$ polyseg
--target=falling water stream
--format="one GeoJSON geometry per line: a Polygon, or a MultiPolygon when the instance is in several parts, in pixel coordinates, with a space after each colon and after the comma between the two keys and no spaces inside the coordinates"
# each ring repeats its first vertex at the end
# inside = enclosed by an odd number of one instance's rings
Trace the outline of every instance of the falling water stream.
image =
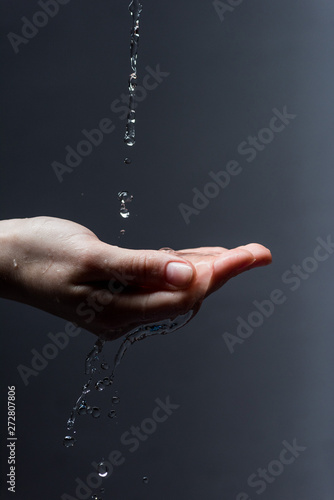
{"type": "MultiPolygon", "coordinates": [[[[132,17],[132,24],[130,42],[130,63],[131,71],[128,82],[129,96],[129,108],[127,117],[127,121],[124,139],[125,144],[129,147],[135,146],[136,140],[136,113],[135,109],[136,105],[136,95],[135,95],[137,84],[137,66],[139,42],[140,17],[142,10],[142,4],[137,0],[132,0],[129,6],[129,10],[132,17]]],[[[120,203],[120,216],[125,219],[129,218],[130,214],[127,204],[131,202],[134,197],[126,191],[121,191],[118,195],[120,203]]],[[[132,162],[130,158],[126,157],[124,161],[125,165],[130,165],[132,162]]],[[[126,230],[122,229],[120,232],[120,236],[124,236],[126,230]]]]}
{"type": "Polygon", "coordinates": [[[124,138],[125,143],[130,147],[134,146],[136,139],[136,122],[135,99],[135,93],[137,85],[137,65],[139,40],[140,17],[142,10],[142,6],[138,0],[132,0],[129,6],[129,9],[132,16],[132,23],[130,47],[130,58],[131,72],[129,78],[129,110],[127,120],[126,130],[124,138]]]}
{"type": "MultiPolygon", "coordinates": [[[[96,419],[101,416],[101,410],[98,406],[89,405],[87,401],[91,398],[95,391],[100,392],[113,387],[116,370],[130,346],[149,337],[168,334],[174,332],[185,325],[192,317],[194,312],[190,310],[187,314],[181,315],[173,319],[167,319],[158,323],[151,323],[137,327],[128,333],[119,348],[114,359],[112,370],[110,372],[110,364],[103,359],[103,348],[106,340],[98,339],[87,356],[85,362],[85,373],[89,378],[83,386],[81,392],[74,405],[67,421],[67,434],[64,438],[63,443],[65,447],[69,448],[74,446],[77,440],[75,426],[76,418],[88,415],[96,419]],[[109,373],[110,374],[103,377],[102,373],[109,373]]],[[[133,147],[136,141],[136,111],[135,94],[137,83],[137,66],[139,39],[140,18],[142,10],[142,4],[137,0],[132,0],[129,7],[132,18],[132,23],[130,47],[130,58],[131,72],[129,78],[129,108],[124,139],[126,146],[133,147]]],[[[129,218],[130,212],[127,205],[132,201],[133,197],[128,191],[123,190],[118,193],[118,198],[120,202],[120,216],[124,219],[129,218]]],[[[107,415],[111,419],[115,419],[117,413],[114,406],[119,404],[120,398],[115,390],[111,400],[112,408],[109,408],[107,415]]],[[[96,469],[102,478],[108,477],[108,469],[102,458],[96,469]]],[[[124,165],[129,165],[133,162],[127,156],[124,161],[124,165]]],[[[145,475],[142,479],[144,484],[148,484],[149,478],[145,475]]],[[[91,500],[101,500],[101,496],[94,495],[91,500]]],[[[124,228],[121,232],[121,237],[125,232],[124,228]]],[[[104,493],[103,487],[99,493],[104,493]]]]}

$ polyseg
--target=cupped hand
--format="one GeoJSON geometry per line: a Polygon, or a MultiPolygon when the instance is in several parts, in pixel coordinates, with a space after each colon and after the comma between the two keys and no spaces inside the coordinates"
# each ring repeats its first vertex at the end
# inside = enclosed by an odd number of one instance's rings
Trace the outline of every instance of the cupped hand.
{"type": "Polygon", "coordinates": [[[225,284],[230,279],[244,271],[271,263],[271,251],[258,244],[250,244],[229,250],[218,247],[207,247],[175,251],[170,249],[154,250],[132,250],[106,244],[100,241],[95,234],[86,228],[70,221],[48,217],[38,217],[30,219],[19,219],[0,222],[0,242],[1,246],[0,271],[0,291],[2,296],[29,304],[72,322],[98,335],[111,340],[127,333],[140,325],[174,318],[190,311],[197,312],[205,298],[225,284]]]}

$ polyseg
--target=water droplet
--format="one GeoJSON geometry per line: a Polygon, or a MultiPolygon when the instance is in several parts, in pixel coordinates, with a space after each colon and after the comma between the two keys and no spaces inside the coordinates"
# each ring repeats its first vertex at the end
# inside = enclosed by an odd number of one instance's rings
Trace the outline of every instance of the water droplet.
{"type": "Polygon", "coordinates": [[[128,165],[132,163],[132,160],[129,158],[125,158],[124,162],[127,166],[128,165]]]}
{"type": "Polygon", "coordinates": [[[130,215],[130,213],[126,206],[126,203],[130,203],[133,199],[133,196],[131,195],[126,191],[121,191],[118,193],[118,197],[121,203],[120,211],[120,215],[124,218],[128,218],[130,215]]]}
{"type": "Polygon", "coordinates": [[[91,382],[91,378],[83,387],[82,391],[82,395],[85,395],[89,393],[90,391],[89,386],[91,382]]]}
{"type": "Polygon", "coordinates": [[[120,398],[117,396],[113,396],[112,399],[112,404],[119,404],[120,402],[120,398]]]}
{"type": "Polygon", "coordinates": [[[99,380],[95,385],[96,390],[99,391],[103,391],[105,387],[103,380],[99,380]]]}
{"type": "Polygon", "coordinates": [[[75,446],[76,440],[73,436],[65,436],[64,440],[63,441],[63,445],[67,448],[75,446]]]}
{"type": "Polygon", "coordinates": [[[162,330],[163,328],[163,326],[161,325],[155,325],[151,327],[149,327],[150,331],[154,332],[157,331],[162,330]]]}
{"type": "Polygon", "coordinates": [[[129,210],[125,207],[120,209],[120,214],[122,218],[129,218],[130,214],[129,210]]]}
{"type": "Polygon", "coordinates": [[[129,122],[130,131],[131,130],[133,130],[133,126],[130,125],[131,124],[135,124],[136,118],[136,113],[133,109],[129,114],[128,118],[129,122]]]}
{"type": "Polygon", "coordinates": [[[123,237],[125,235],[126,231],[124,229],[120,231],[120,236],[123,237]]]}
{"type": "Polygon", "coordinates": [[[126,136],[125,139],[124,138],[126,144],[131,147],[135,145],[135,140],[131,137],[130,136],[126,136]]]}
{"type": "Polygon", "coordinates": [[[72,429],[75,423],[75,418],[73,410],[71,414],[71,415],[68,420],[67,423],[67,430],[68,430],[72,429]]]}
{"type": "Polygon", "coordinates": [[[16,259],[13,259],[13,265],[15,269],[19,267],[18,266],[16,259]]]}
{"type": "Polygon", "coordinates": [[[144,484],[148,484],[149,480],[149,478],[145,476],[143,478],[143,482],[144,484]]]}
{"type": "Polygon", "coordinates": [[[105,463],[103,462],[102,462],[98,464],[97,469],[98,473],[100,477],[107,477],[108,473],[109,473],[109,469],[105,463]]]}
{"type": "Polygon", "coordinates": [[[86,410],[88,415],[89,413],[91,415],[93,411],[93,409],[89,406],[88,405],[86,410]]]}
{"type": "Polygon", "coordinates": [[[141,4],[137,1],[139,0],[132,0],[129,6],[129,10],[136,20],[137,19],[138,19],[143,8],[141,4]]]}
{"type": "Polygon", "coordinates": [[[107,377],[103,379],[103,383],[106,387],[107,386],[111,385],[111,381],[109,377],[107,377]]]}
{"type": "Polygon", "coordinates": [[[82,403],[78,409],[78,414],[81,415],[86,415],[87,411],[87,407],[86,403],[82,403]]]}
{"type": "Polygon", "coordinates": [[[164,247],[159,250],[161,251],[165,251],[163,252],[171,253],[175,252],[174,250],[168,247],[164,247]]]}
{"type": "Polygon", "coordinates": [[[108,414],[108,417],[111,418],[111,419],[116,417],[116,412],[115,410],[111,410],[108,414]]]}
{"type": "Polygon", "coordinates": [[[105,370],[109,370],[109,368],[110,368],[108,363],[102,363],[101,366],[102,369],[105,370]]]}
{"type": "Polygon", "coordinates": [[[126,203],[131,202],[133,200],[133,196],[131,195],[126,191],[121,191],[118,193],[118,197],[121,202],[126,203]]]}
{"type": "Polygon", "coordinates": [[[84,196],[84,193],[81,193],[81,196],[84,196]]]}
{"type": "Polygon", "coordinates": [[[101,412],[100,408],[96,407],[93,407],[92,410],[92,416],[95,418],[99,418],[101,416],[101,412]]]}
{"type": "Polygon", "coordinates": [[[102,493],[106,492],[105,491],[105,488],[101,488],[100,491],[102,493]]]}

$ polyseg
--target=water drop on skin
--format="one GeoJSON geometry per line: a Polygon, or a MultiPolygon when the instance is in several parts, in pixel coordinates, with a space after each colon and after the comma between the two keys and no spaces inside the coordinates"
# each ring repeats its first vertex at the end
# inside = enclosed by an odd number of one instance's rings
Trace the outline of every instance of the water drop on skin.
{"type": "Polygon", "coordinates": [[[169,253],[174,253],[176,252],[172,249],[168,247],[162,247],[164,248],[160,248],[159,251],[163,251],[169,253]]]}
{"type": "Polygon", "coordinates": [[[70,436],[66,436],[63,441],[63,445],[67,448],[75,446],[76,440],[74,437],[70,436]]]}
{"type": "Polygon", "coordinates": [[[18,267],[18,265],[16,259],[13,259],[13,265],[16,270],[18,267]]]}

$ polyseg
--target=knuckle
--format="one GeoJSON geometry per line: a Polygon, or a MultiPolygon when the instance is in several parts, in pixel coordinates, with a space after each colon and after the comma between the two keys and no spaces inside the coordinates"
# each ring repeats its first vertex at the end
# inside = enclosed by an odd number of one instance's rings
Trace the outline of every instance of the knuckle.
{"type": "Polygon", "coordinates": [[[145,251],[147,252],[142,252],[134,257],[132,261],[132,268],[131,270],[133,275],[139,276],[145,281],[151,280],[153,276],[154,277],[158,275],[159,271],[159,267],[152,253],[145,251]]]}

